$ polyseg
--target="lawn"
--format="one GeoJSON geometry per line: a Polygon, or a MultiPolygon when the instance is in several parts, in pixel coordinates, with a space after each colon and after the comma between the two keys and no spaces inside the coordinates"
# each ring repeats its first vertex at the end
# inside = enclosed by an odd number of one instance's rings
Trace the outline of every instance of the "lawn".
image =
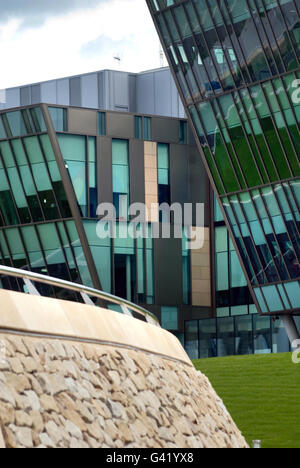
{"type": "Polygon", "coordinates": [[[254,439],[261,439],[263,448],[300,448],[300,365],[293,364],[291,353],[281,354],[250,356],[238,356],[225,358],[207,359],[194,361],[196,368],[208,376],[215,389],[224,402],[235,421],[250,445],[254,439]]]}

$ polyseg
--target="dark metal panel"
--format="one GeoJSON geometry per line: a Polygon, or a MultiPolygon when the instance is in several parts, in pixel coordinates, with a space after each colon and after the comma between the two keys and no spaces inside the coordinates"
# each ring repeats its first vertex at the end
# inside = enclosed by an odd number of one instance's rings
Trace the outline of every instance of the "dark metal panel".
{"type": "Polygon", "coordinates": [[[107,112],[106,117],[107,115],[107,135],[116,138],[120,138],[129,139],[134,137],[134,122],[133,115],[128,114],[107,112]]]}
{"type": "Polygon", "coordinates": [[[112,171],[112,143],[111,138],[105,137],[97,137],[97,175],[98,191],[99,203],[113,203],[112,171]]]}
{"type": "Polygon", "coordinates": [[[137,113],[137,102],[136,83],[137,79],[136,75],[129,75],[129,112],[135,113],[136,111],[137,113]]]}
{"type": "Polygon", "coordinates": [[[141,140],[132,139],[129,143],[130,172],[130,203],[145,203],[145,181],[144,158],[144,142],[141,140]]]}
{"type": "Polygon", "coordinates": [[[178,120],[168,119],[157,117],[152,117],[152,139],[155,141],[162,142],[179,143],[179,124],[178,120]]]}
{"type": "Polygon", "coordinates": [[[180,203],[182,204],[190,202],[189,172],[189,164],[188,157],[189,149],[186,145],[172,144],[170,146],[170,177],[171,199],[171,203],[180,203]]]}
{"type": "Polygon", "coordinates": [[[73,77],[75,78],[70,78],[70,105],[73,106],[79,106],[79,108],[82,104],[81,91],[81,77],[73,77]]]}
{"type": "Polygon", "coordinates": [[[31,103],[33,104],[40,103],[41,101],[41,88],[40,84],[36,84],[38,85],[32,85],[31,88],[31,103]]]}
{"type": "Polygon", "coordinates": [[[182,303],[183,294],[182,273],[182,239],[154,239],[154,251],[155,285],[155,300],[157,305],[173,306],[177,306],[182,303]]]}
{"type": "Polygon", "coordinates": [[[88,134],[97,135],[97,112],[92,110],[77,109],[69,108],[68,126],[69,132],[72,133],[88,134]]]}
{"type": "Polygon", "coordinates": [[[26,106],[31,104],[31,91],[30,86],[25,87],[21,88],[20,89],[20,105],[22,106],[26,106]]]}

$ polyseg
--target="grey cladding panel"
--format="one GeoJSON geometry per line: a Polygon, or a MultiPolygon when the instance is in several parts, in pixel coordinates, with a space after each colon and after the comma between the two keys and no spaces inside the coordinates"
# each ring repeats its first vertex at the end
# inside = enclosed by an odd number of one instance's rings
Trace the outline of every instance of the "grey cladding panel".
{"type": "Polygon", "coordinates": [[[171,78],[169,70],[164,71],[158,72],[154,74],[155,86],[155,114],[163,116],[168,116],[172,115],[172,104],[171,99],[172,101],[171,86],[171,78]]]}
{"type": "Polygon", "coordinates": [[[148,74],[137,75],[137,112],[143,114],[148,114],[152,115],[155,114],[154,91],[154,81],[153,72],[148,74]]]}
{"type": "Polygon", "coordinates": [[[128,74],[115,72],[113,75],[112,84],[113,82],[113,105],[115,110],[119,110],[129,111],[129,78],[128,74]]]}
{"type": "Polygon", "coordinates": [[[82,79],[82,106],[84,107],[97,109],[98,107],[98,85],[97,74],[90,74],[92,75],[83,76],[82,79]]]}
{"type": "Polygon", "coordinates": [[[5,100],[6,100],[4,108],[11,108],[18,107],[21,105],[20,102],[20,88],[14,88],[6,91],[5,100]]]}
{"type": "Polygon", "coordinates": [[[70,78],[70,105],[73,106],[79,106],[79,108],[82,104],[81,89],[81,79],[80,77],[70,78]]]}
{"type": "Polygon", "coordinates": [[[31,103],[33,104],[40,103],[41,101],[41,87],[38,83],[38,85],[35,85],[31,86],[31,103]]]}
{"type": "Polygon", "coordinates": [[[43,103],[56,104],[57,102],[57,83],[58,82],[55,81],[51,82],[46,82],[41,84],[41,100],[43,103]]]}
{"type": "Polygon", "coordinates": [[[28,86],[20,89],[20,105],[22,106],[26,106],[31,104],[31,88],[28,86]]]}
{"type": "Polygon", "coordinates": [[[69,99],[70,101],[70,93],[69,80],[67,79],[57,80],[57,104],[60,105],[68,105],[70,104],[69,99]]]}

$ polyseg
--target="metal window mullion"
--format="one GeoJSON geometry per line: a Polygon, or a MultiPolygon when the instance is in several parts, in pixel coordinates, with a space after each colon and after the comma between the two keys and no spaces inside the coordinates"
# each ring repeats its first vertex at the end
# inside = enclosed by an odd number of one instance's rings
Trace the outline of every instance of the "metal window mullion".
{"type": "MultiPolygon", "coordinates": [[[[268,110],[270,114],[271,119],[276,133],[276,135],[280,143],[281,148],[288,167],[291,175],[293,175],[293,172],[283,144],[282,139],[279,133],[273,114],[272,110],[268,101],[266,93],[263,85],[260,85],[265,100],[267,104],[268,110]]],[[[281,181],[281,176],[280,179],[281,181]]]]}
{"type": "Polygon", "coordinates": [[[18,208],[16,202],[13,190],[8,176],[8,172],[5,163],[4,165],[4,161],[1,149],[0,150],[0,163],[1,163],[6,177],[10,192],[11,192],[11,196],[15,209],[19,224],[22,225],[21,220],[18,208]]]}
{"type": "Polygon", "coordinates": [[[25,198],[27,203],[27,207],[31,218],[31,222],[33,222],[33,218],[32,213],[30,206],[28,202],[27,196],[21,175],[20,171],[19,166],[17,163],[13,148],[11,142],[11,140],[10,140],[7,142],[9,146],[13,157],[13,161],[15,165],[19,178],[25,198]]]}
{"type": "MultiPolygon", "coordinates": [[[[249,4],[249,0],[245,0],[246,3],[254,26],[257,34],[257,36],[261,45],[261,49],[265,58],[270,74],[271,78],[273,75],[273,73],[268,59],[264,45],[263,40],[260,34],[250,5],[249,4]]],[[[268,44],[270,48],[270,46],[267,35],[266,34],[264,26],[261,21],[260,18],[259,10],[257,7],[255,0],[254,0],[259,19],[263,29],[268,44]]],[[[278,68],[276,60],[274,60],[272,49],[270,51],[272,55],[277,73],[280,74],[280,70],[278,68]]]]}
{"type": "Polygon", "coordinates": [[[61,250],[62,250],[65,261],[67,267],[68,273],[70,280],[71,282],[72,280],[72,278],[70,270],[69,265],[65,251],[61,236],[58,228],[57,223],[54,223],[54,225],[60,244],[61,250]]]}
{"type": "MultiPolygon", "coordinates": [[[[267,247],[278,277],[279,281],[281,280],[281,277],[272,252],[269,246],[269,245],[265,232],[262,222],[255,204],[253,201],[251,192],[249,192],[249,197],[250,195],[252,205],[253,207],[258,221],[264,238],[265,240],[265,244],[267,247]]],[[[250,234],[254,244],[255,244],[252,234],[250,226],[250,221],[248,221],[245,210],[243,206],[243,203],[239,201],[240,206],[243,212],[250,234]]],[[[273,226],[271,222],[272,230],[272,231],[278,247],[280,251],[280,248],[273,228],[273,226]]],[[[289,274],[288,268],[287,270],[288,274],[289,274]]],[[[266,276],[268,280],[267,273],[266,275],[266,276]]]]}
{"type": "MultiPolygon", "coordinates": [[[[298,160],[298,156],[296,147],[295,147],[289,128],[289,124],[288,126],[286,118],[282,110],[281,105],[278,98],[277,99],[277,94],[273,85],[273,80],[270,80],[270,84],[272,88],[276,101],[280,110],[280,113],[285,124],[285,128],[288,134],[290,142],[295,154],[296,158],[296,160],[298,160]]],[[[290,164],[289,162],[290,171],[291,169],[291,174],[293,175],[294,173],[290,164]]]]}
{"type": "MultiPolygon", "coordinates": [[[[65,233],[68,241],[70,250],[72,255],[75,267],[76,267],[77,273],[79,277],[82,284],[83,284],[83,282],[78,265],[76,257],[72,243],[70,237],[68,230],[65,225],[66,220],[62,220],[59,222],[62,222],[64,230],[65,233]]],[[[63,245],[63,242],[60,243],[63,245]]]]}
{"type": "MultiPolygon", "coordinates": [[[[230,209],[232,213],[236,223],[236,226],[240,234],[240,238],[243,245],[246,253],[248,253],[248,252],[240,226],[236,216],[236,214],[232,206],[232,202],[230,198],[228,198],[230,209]]],[[[254,246],[254,249],[258,259],[258,261],[261,267],[262,275],[267,279],[265,274],[264,269],[257,251],[256,246],[253,240],[251,233],[248,226],[247,226],[249,231],[249,235],[252,242],[254,246]]],[[[253,269],[253,273],[256,279],[258,285],[259,284],[260,284],[257,277],[257,275],[251,263],[251,268],[253,269]]],[[[251,281],[252,289],[254,287],[251,281]]],[[[250,258],[249,261],[250,263],[250,258]]]]}
{"type": "MultiPolygon", "coordinates": [[[[215,60],[212,55],[209,47],[205,37],[205,32],[203,29],[200,18],[198,12],[194,6],[193,4],[195,15],[198,21],[203,39],[205,43],[206,48],[215,70],[217,76],[219,80],[219,83],[221,87],[223,92],[225,92],[222,81],[219,74],[218,68],[216,65],[215,60]]],[[[218,93],[217,94],[213,88],[213,91],[214,95],[217,95],[218,93]]],[[[198,51],[199,51],[198,46],[197,47],[198,51]]],[[[199,52],[200,57],[202,57],[201,56],[199,52]]],[[[209,75],[208,73],[208,77],[209,79],[209,75]]]]}
{"type": "MultiPolygon", "coordinates": [[[[201,57],[195,37],[193,30],[192,24],[191,24],[189,16],[186,10],[185,5],[183,2],[182,6],[185,16],[186,19],[192,34],[191,38],[192,38],[197,51],[198,51],[199,55],[199,57],[201,57]]],[[[191,72],[195,81],[199,94],[201,97],[202,100],[204,96],[203,96],[198,84],[198,80],[196,77],[193,67],[188,58],[188,54],[186,54],[187,58],[189,62],[191,72]]],[[[174,16],[172,11],[171,14],[174,22],[176,26],[177,31],[185,51],[184,43],[184,40],[180,29],[177,22],[175,15],[174,16]]],[[[206,74],[207,74],[206,67],[204,67],[205,69],[206,74]]],[[[207,75],[208,81],[209,79],[209,75],[207,75]]],[[[193,101],[196,102],[196,101],[193,97],[193,101]]]]}
{"type": "MultiPolygon", "coordinates": [[[[261,0],[260,4],[261,3],[266,20],[267,21],[274,40],[275,45],[276,44],[280,59],[280,61],[284,71],[287,71],[286,66],[281,55],[276,36],[273,30],[271,23],[269,19],[268,13],[266,9],[264,4],[264,0],[261,0]]],[[[268,35],[264,24],[261,18],[260,12],[256,0],[253,0],[254,3],[260,20],[260,22],[264,31],[269,48],[278,72],[280,75],[280,72],[270,40],[269,35],[268,35]]]]}
{"type": "MultiPolygon", "coordinates": [[[[284,292],[285,296],[287,299],[290,306],[289,310],[293,310],[292,304],[288,295],[285,290],[284,285],[283,287],[284,282],[280,283],[284,292]]],[[[278,286],[279,286],[279,283],[275,285],[275,287],[280,298],[282,304],[285,311],[287,311],[286,307],[284,303],[278,286]]]]}
{"type": "MultiPolygon", "coordinates": [[[[7,238],[7,234],[6,232],[8,228],[7,229],[3,229],[3,235],[6,245],[9,257],[9,259],[11,263],[12,267],[14,267],[14,262],[10,247],[7,238]]],[[[16,283],[18,287],[18,290],[21,291],[21,288],[19,283],[17,279],[15,279],[16,283]]],[[[10,280],[10,284],[12,288],[13,291],[13,284],[10,280]]]]}
{"type": "Polygon", "coordinates": [[[85,136],[85,164],[86,182],[86,186],[87,206],[87,213],[88,217],[91,217],[90,206],[90,180],[89,173],[90,175],[89,166],[90,162],[89,145],[89,136],[85,136]]]}
{"type": "MultiPolygon", "coordinates": [[[[0,233],[2,232],[3,237],[6,244],[7,249],[8,253],[8,256],[11,266],[13,266],[13,263],[11,258],[10,253],[5,235],[4,232],[5,230],[6,229],[1,227],[0,229],[0,233]]],[[[3,260],[3,264],[5,264],[5,256],[2,248],[0,243],[0,253],[1,257],[3,260]]],[[[11,277],[7,277],[8,283],[10,288],[12,289],[12,286],[11,277]]],[[[2,276],[5,276],[0,274],[0,282],[2,276]]]]}
{"type": "MultiPolygon", "coordinates": [[[[223,7],[226,9],[227,15],[229,19],[231,28],[236,40],[245,64],[245,68],[248,74],[247,81],[245,81],[244,86],[247,86],[251,81],[251,73],[250,73],[247,61],[242,47],[241,46],[240,41],[236,33],[233,21],[232,20],[231,14],[225,0],[224,0],[223,7]]],[[[232,41],[226,24],[226,20],[222,11],[222,7],[219,7],[220,12],[229,38],[234,51],[235,51],[235,48],[232,41]]],[[[237,56],[236,57],[238,62],[240,66],[240,69],[242,73],[243,76],[244,74],[242,70],[243,70],[240,64],[240,62],[237,56]]],[[[237,89],[240,88],[239,86],[237,89]]]]}
{"type": "Polygon", "coordinates": [[[25,155],[27,166],[31,176],[36,194],[39,204],[41,211],[42,217],[44,218],[43,221],[46,221],[46,218],[44,213],[43,206],[41,202],[40,196],[33,173],[27,150],[23,141],[23,138],[20,138],[21,144],[25,155]]]}
{"type": "MultiPolygon", "coordinates": [[[[27,250],[26,248],[23,234],[22,229],[21,227],[17,227],[18,231],[21,241],[22,246],[24,251],[26,260],[28,265],[27,266],[29,270],[31,267],[31,265],[27,250]]],[[[26,227],[25,225],[24,227],[26,227]]]]}
{"type": "Polygon", "coordinates": [[[236,87],[236,81],[232,72],[231,66],[230,66],[226,52],[226,49],[224,49],[223,43],[220,39],[217,26],[215,22],[214,16],[210,7],[207,1],[208,0],[204,0],[206,7],[210,15],[215,31],[217,37],[225,59],[228,67],[228,70],[230,74],[234,84],[235,89],[236,87]]]}
{"type": "MultiPolygon", "coordinates": [[[[257,256],[261,269],[262,274],[266,280],[268,279],[265,272],[265,268],[264,268],[259,254],[257,248],[256,244],[254,241],[251,230],[249,224],[249,223],[245,215],[244,209],[237,195],[237,200],[240,208],[243,214],[244,219],[249,233],[249,236],[254,247],[255,252],[257,256]]],[[[229,198],[229,202],[237,224],[238,226],[237,218],[236,218],[234,209],[232,207],[233,203],[232,202],[229,198]]],[[[242,232],[240,230],[243,240],[242,232]]],[[[246,252],[247,252],[247,248],[245,247],[246,252]]],[[[254,270],[254,274],[257,276],[255,272],[254,270]]],[[[258,284],[260,284],[259,281],[258,284]]]]}
{"type": "MultiPolygon", "coordinates": [[[[272,219],[269,211],[266,204],[263,196],[261,190],[259,190],[260,197],[267,215],[268,217],[268,221],[269,221],[276,244],[279,250],[280,253],[282,251],[281,250],[274,227],[272,219]]],[[[260,223],[262,227],[264,235],[265,238],[273,260],[275,266],[278,274],[279,280],[282,281],[282,279],[280,275],[274,259],[275,258],[271,252],[271,251],[266,238],[266,235],[263,228],[262,223],[260,223]]],[[[291,278],[290,273],[284,258],[283,257],[284,264],[289,277],[290,280],[291,278]]],[[[254,207],[258,217],[259,217],[259,215],[256,209],[255,202],[253,202],[254,207]]]]}
{"type": "MultiPolygon", "coordinates": [[[[203,67],[205,71],[208,81],[209,83],[210,81],[209,74],[206,66],[204,62],[202,59],[194,31],[192,26],[190,23],[189,15],[187,12],[185,4],[183,4],[183,9],[188,20],[192,34],[193,39],[195,48],[202,62],[203,67]]],[[[201,91],[199,89],[202,101],[203,99],[204,101],[206,96],[203,96],[201,91]]],[[[191,4],[192,7],[195,14],[195,9],[194,4],[191,4]]],[[[202,37],[203,35],[202,29],[200,24],[200,22],[199,24],[201,31],[202,37]]],[[[199,80],[196,80],[196,84],[197,82],[199,80]]],[[[204,85],[205,87],[205,82],[204,85]]]]}
{"type": "MultiPolygon", "coordinates": [[[[292,41],[289,28],[284,14],[283,13],[281,3],[276,0],[277,4],[278,4],[278,8],[282,17],[286,30],[289,40],[298,64],[298,68],[299,67],[300,63],[297,52],[296,52],[293,41],[292,41]]],[[[277,45],[278,43],[278,42],[276,38],[275,37],[277,45]]],[[[279,51],[281,50],[278,47],[279,51]]],[[[286,66],[285,68],[287,68],[286,66]]]]}
{"type": "MultiPolygon", "coordinates": [[[[36,224],[34,227],[35,231],[38,241],[40,249],[43,259],[45,267],[47,271],[48,275],[50,275],[50,274],[47,263],[44,249],[42,245],[41,238],[38,229],[39,224],[36,224]]],[[[56,297],[55,291],[53,286],[49,286],[52,291],[53,295],[53,297],[56,297]]],[[[46,223],[49,224],[51,223],[46,223]]]]}
{"type": "MultiPolygon", "coordinates": [[[[286,229],[286,232],[290,242],[291,242],[292,248],[294,252],[295,256],[298,260],[299,264],[300,263],[299,258],[296,251],[295,252],[294,244],[290,236],[289,231],[287,227],[286,221],[280,206],[278,199],[276,195],[276,192],[272,186],[272,190],[276,204],[280,213],[282,219],[286,229]]],[[[271,216],[268,209],[267,205],[264,202],[265,208],[266,210],[271,222],[272,228],[273,226],[273,221],[271,220],[271,216]]],[[[282,255],[284,262],[286,265],[287,266],[284,256],[282,255]]],[[[288,268],[287,268],[290,278],[292,279],[290,274],[288,268]]],[[[276,238],[276,236],[274,228],[273,227],[274,234],[276,238]]]]}
{"type": "MultiPolygon", "coordinates": [[[[254,132],[249,118],[247,112],[245,108],[244,102],[241,96],[239,91],[237,90],[236,92],[242,106],[244,112],[247,119],[247,123],[248,123],[252,138],[259,156],[261,162],[266,174],[269,183],[271,183],[271,180],[268,172],[266,166],[256,139],[256,137],[254,132]]],[[[261,177],[261,181],[265,184],[264,179],[253,152],[251,146],[244,123],[242,118],[239,119],[242,123],[247,140],[251,149],[251,152],[255,161],[256,165],[257,168],[261,177]]],[[[235,95],[234,94],[233,98],[238,115],[239,114],[238,109],[236,103],[235,95]]]]}
{"type": "MultiPolygon", "coordinates": [[[[298,210],[300,216],[300,204],[299,206],[298,201],[295,195],[294,194],[293,190],[290,184],[289,182],[290,191],[294,200],[296,206],[298,210]]],[[[299,180],[300,182],[300,179],[293,179],[297,181],[299,180]]]]}
{"type": "MultiPolygon", "coordinates": [[[[267,148],[269,152],[269,155],[273,164],[278,180],[281,180],[280,174],[279,174],[277,166],[275,163],[275,160],[268,141],[262,128],[261,123],[260,117],[258,115],[255,103],[254,103],[251,92],[252,88],[251,86],[247,91],[250,98],[255,115],[260,128],[263,139],[267,148]]],[[[248,112],[247,115],[251,125],[251,120],[248,115],[248,112]]],[[[256,86],[260,86],[259,84],[256,86]]]]}
{"type": "Polygon", "coordinates": [[[53,194],[56,205],[60,218],[62,218],[62,214],[60,208],[57,197],[56,198],[56,193],[54,189],[53,183],[48,165],[47,160],[44,153],[39,137],[37,137],[38,141],[39,147],[41,151],[47,173],[49,179],[53,194]]]}
{"type": "MultiPolygon", "coordinates": [[[[221,137],[223,144],[230,162],[237,181],[241,191],[245,189],[242,187],[233,162],[232,158],[228,149],[227,146],[226,142],[223,135],[223,131],[221,129],[213,104],[211,104],[211,107],[218,127],[219,133],[221,137]]],[[[230,140],[230,144],[233,150],[237,163],[238,166],[242,176],[242,178],[246,187],[248,186],[242,170],[234,147],[233,147],[229,133],[228,134],[230,140]]],[[[215,98],[214,101],[217,105],[220,114],[223,121],[223,116],[220,110],[220,107],[217,98],[215,98]]],[[[227,132],[228,132],[227,127],[224,122],[224,126],[227,132]]]]}
{"type": "MultiPolygon", "coordinates": [[[[290,237],[282,211],[275,193],[275,190],[271,187],[277,207],[282,218],[285,226],[287,235],[291,244],[296,258],[298,258],[298,256],[295,250],[294,249],[294,245],[290,237]]],[[[265,209],[269,217],[269,221],[270,221],[275,238],[280,251],[281,251],[281,249],[277,240],[277,235],[276,235],[271,215],[270,214],[267,204],[266,204],[263,196],[262,195],[261,191],[260,190],[260,195],[262,199],[265,209]]],[[[290,279],[293,280],[291,276],[285,260],[284,255],[282,255],[283,260],[286,266],[290,279]]]]}
{"type": "MultiPolygon", "coordinates": [[[[204,127],[200,113],[197,107],[198,106],[194,106],[196,111],[202,128],[203,136],[206,142],[209,153],[210,152],[213,163],[215,167],[220,180],[221,181],[224,194],[228,193],[227,192],[225,184],[215,160],[214,156],[211,150],[210,145],[207,138],[206,132],[204,131],[204,127]]],[[[204,151],[202,150],[203,151],[203,155],[208,174],[211,174],[211,178],[212,184],[215,189],[216,194],[219,194],[219,190],[217,190],[217,187],[214,181],[213,177],[211,173],[211,170],[207,161],[206,158],[204,151]]],[[[195,131],[195,132],[197,136],[197,131],[195,131]]]]}
{"type": "MultiPolygon", "coordinates": [[[[295,225],[296,230],[298,233],[300,239],[300,231],[298,225],[298,223],[295,216],[294,211],[292,207],[289,199],[284,188],[284,184],[281,184],[283,190],[282,191],[284,197],[289,207],[291,213],[290,213],[293,219],[293,221],[295,225]]],[[[290,189],[291,195],[294,201],[294,196],[292,192],[291,187],[290,189]]],[[[274,189],[273,187],[273,190],[275,194],[276,197],[276,185],[274,189]]],[[[279,201],[278,203],[280,204],[279,201]]],[[[296,206],[297,208],[297,205],[296,206]]],[[[300,216],[300,213],[299,214],[300,216]]]]}
{"type": "MultiPolygon", "coordinates": [[[[298,120],[295,111],[294,104],[291,99],[290,96],[285,87],[285,84],[283,80],[283,76],[278,77],[281,83],[286,97],[290,105],[290,109],[293,115],[295,122],[295,127],[297,128],[299,135],[299,139],[300,137],[300,131],[298,123],[298,120]]],[[[286,75],[294,75],[296,79],[296,77],[295,72],[293,72],[286,75]]],[[[297,154],[297,159],[299,162],[299,158],[297,154]]],[[[281,109],[281,104],[280,107],[281,109]]]]}
{"type": "MultiPolygon", "coordinates": [[[[262,184],[263,182],[263,178],[261,174],[260,170],[257,164],[256,159],[253,152],[249,141],[243,125],[242,119],[239,117],[239,119],[245,138],[247,142],[254,162],[261,179],[262,184]]],[[[233,143],[230,136],[230,138],[231,144],[238,163],[239,168],[243,177],[244,182],[247,188],[249,185],[244,174],[244,170],[242,168],[241,164],[240,164],[238,155],[233,143]]],[[[225,119],[219,103],[218,102],[218,107],[223,119],[226,129],[229,135],[229,126],[227,129],[227,125],[225,123],[225,119]]],[[[237,114],[239,116],[239,113],[237,108],[235,102],[234,96],[232,96],[232,100],[237,114]]]]}
{"type": "MultiPolygon", "coordinates": [[[[265,314],[263,314],[263,316],[267,316],[268,313],[269,314],[271,314],[271,312],[267,302],[265,296],[263,292],[263,288],[266,287],[261,285],[259,287],[260,293],[263,299],[263,301],[265,305],[267,311],[268,311],[267,314],[265,314]]],[[[272,284],[276,284],[278,283],[274,283],[272,284]]]]}
{"type": "MultiPolygon", "coordinates": [[[[173,13],[173,10],[171,10],[170,13],[172,17],[174,25],[175,25],[181,44],[185,52],[185,49],[183,43],[183,38],[175,16],[173,13]]],[[[188,65],[191,73],[195,82],[199,95],[202,97],[202,94],[197,83],[194,72],[188,60],[188,65]]],[[[183,75],[186,76],[185,68],[183,60],[181,56],[181,54],[179,54],[178,58],[183,75]]],[[[191,91],[191,88],[188,80],[185,78],[186,85],[189,90],[191,98],[194,103],[196,102],[194,95],[191,91]]],[[[169,27],[169,26],[166,20],[165,24],[167,28],[170,38],[172,38],[169,27]]],[[[187,20],[190,28],[191,28],[188,18],[187,20]]],[[[173,38],[173,43],[177,44],[176,43],[173,38]]]]}

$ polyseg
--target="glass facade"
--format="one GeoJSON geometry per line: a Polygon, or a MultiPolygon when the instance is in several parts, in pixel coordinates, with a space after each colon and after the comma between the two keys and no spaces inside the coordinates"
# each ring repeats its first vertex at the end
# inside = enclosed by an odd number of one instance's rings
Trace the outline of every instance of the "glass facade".
{"type": "MultiPolygon", "coordinates": [[[[300,113],[299,85],[300,71],[300,0],[147,0],[191,121],[198,137],[198,145],[219,202],[223,207],[234,245],[226,239],[221,226],[216,228],[216,257],[218,314],[232,316],[232,307],[237,307],[235,314],[248,313],[251,300],[243,297],[246,292],[245,276],[259,312],[265,314],[300,313],[300,250],[300,203],[300,172],[299,155],[300,135],[299,131],[300,113]],[[232,287],[237,290],[233,297],[242,303],[233,304],[228,294],[232,287]],[[243,276],[239,264],[243,266],[243,276]]],[[[218,330],[218,335],[226,337],[227,347],[234,346],[234,335],[229,318],[226,328],[218,330]]]]}
{"type": "MultiPolygon", "coordinates": [[[[281,320],[266,316],[260,316],[256,314],[222,318],[216,318],[187,321],[185,323],[185,341],[184,345],[187,352],[191,359],[199,359],[237,355],[282,353],[291,351],[290,343],[283,324],[281,320]]],[[[299,317],[295,317],[298,327],[300,326],[300,321],[299,317]]]]}
{"type": "MultiPolygon", "coordinates": [[[[128,209],[130,201],[130,139],[104,138],[109,143],[103,153],[99,151],[99,136],[106,136],[106,112],[95,112],[96,132],[87,134],[68,132],[68,109],[52,106],[41,106],[0,113],[0,264],[30,270],[93,287],[100,284],[102,289],[137,303],[151,305],[155,304],[154,242],[151,236],[151,227],[146,222],[137,226],[137,231],[147,229],[149,238],[134,238],[129,235],[128,209]],[[97,211],[99,200],[99,176],[110,180],[111,192],[107,196],[112,198],[116,209],[116,219],[105,223],[98,220],[97,211]],[[103,176],[98,169],[105,160],[111,160],[111,165],[103,176]],[[111,236],[103,235],[109,229],[111,236]],[[91,259],[95,269],[91,268],[91,259]]],[[[163,193],[169,193],[169,144],[161,144],[159,151],[159,180],[163,193]]],[[[79,301],[83,300],[78,295],[42,285],[37,285],[38,290],[44,295],[79,301]]],[[[140,117],[136,139],[152,140],[152,120],[148,117],[140,117]]],[[[0,286],[27,292],[22,281],[0,278],[0,286]]],[[[178,321],[168,318],[169,309],[164,317],[174,331],[178,330],[178,321]]]]}

